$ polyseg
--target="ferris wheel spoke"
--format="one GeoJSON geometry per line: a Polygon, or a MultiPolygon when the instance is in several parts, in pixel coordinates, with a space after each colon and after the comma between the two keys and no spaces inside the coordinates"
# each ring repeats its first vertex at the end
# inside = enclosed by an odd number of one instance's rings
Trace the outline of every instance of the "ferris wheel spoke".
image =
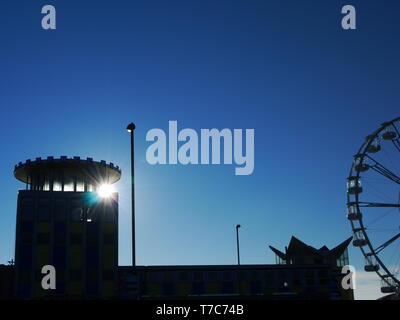
{"type": "MultiPolygon", "coordinates": [[[[396,123],[393,121],[392,124],[393,128],[394,128],[398,136],[400,136],[400,131],[397,127],[396,123]]],[[[398,118],[397,120],[399,120],[398,118]]]]}
{"type": "MultiPolygon", "coordinates": [[[[394,267],[394,269],[392,273],[394,276],[398,277],[398,276],[400,269],[399,270],[400,255],[398,254],[397,254],[397,258],[394,264],[392,264],[394,267]]],[[[395,252],[393,255],[394,256],[399,252],[399,243],[397,243],[395,252]]]]}
{"type": "Polygon", "coordinates": [[[392,142],[396,149],[400,152],[400,141],[398,137],[397,139],[393,139],[392,142]]]}
{"type": "Polygon", "coordinates": [[[374,162],[374,164],[369,166],[370,168],[387,178],[398,184],[400,184],[400,179],[397,175],[377,161],[368,155],[366,155],[370,160],[374,162]]]}
{"type": "Polygon", "coordinates": [[[357,202],[358,206],[361,207],[389,207],[400,208],[400,204],[398,203],[383,203],[365,202],[357,202]]]}
{"type": "Polygon", "coordinates": [[[388,229],[372,228],[366,227],[365,230],[375,232],[394,232],[399,230],[397,229],[388,229]]]}
{"type": "MultiPolygon", "coordinates": [[[[366,229],[370,230],[374,230],[369,227],[373,225],[377,222],[395,211],[397,210],[394,208],[392,208],[388,210],[376,218],[372,221],[368,223],[368,226],[366,226],[366,229]]],[[[398,231],[396,230],[391,230],[394,231],[398,231]]]]}
{"type": "Polygon", "coordinates": [[[374,250],[376,254],[377,254],[387,247],[400,237],[400,233],[398,233],[398,234],[387,241],[380,246],[378,247],[374,250]]]}
{"type": "Polygon", "coordinates": [[[397,134],[397,138],[393,139],[392,138],[392,142],[396,149],[400,152],[400,131],[397,127],[396,122],[395,124],[393,121],[392,126],[397,134]]]}

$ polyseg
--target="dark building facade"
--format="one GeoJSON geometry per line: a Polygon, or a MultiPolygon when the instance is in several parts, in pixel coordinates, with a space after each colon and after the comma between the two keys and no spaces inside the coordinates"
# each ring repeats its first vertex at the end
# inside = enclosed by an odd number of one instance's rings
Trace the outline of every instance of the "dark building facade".
{"type": "Polygon", "coordinates": [[[277,256],[277,265],[237,265],[193,266],[163,266],[119,267],[119,286],[121,298],[158,299],[239,298],[260,299],[335,299],[354,300],[353,290],[343,290],[341,283],[344,276],[341,272],[342,266],[349,265],[347,247],[351,241],[351,237],[332,250],[330,250],[325,246],[318,250],[293,237],[285,253],[271,247],[277,256]]]}
{"type": "Polygon", "coordinates": [[[15,270],[14,265],[0,265],[0,299],[10,299],[14,298],[14,284],[15,270]]]}
{"type": "Polygon", "coordinates": [[[111,193],[105,197],[100,197],[98,191],[100,187],[117,181],[121,175],[118,168],[104,162],[96,162],[91,159],[82,160],[77,157],[70,159],[64,157],[57,159],[50,157],[45,160],[39,158],[16,166],[15,175],[18,179],[26,183],[26,190],[20,190],[18,196],[16,234],[15,265],[15,293],[17,298],[74,297],[115,297],[117,293],[118,238],[118,193],[111,193]],[[54,266],[56,273],[56,290],[45,290],[42,286],[42,268],[47,265],[54,266]]]}
{"type": "Polygon", "coordinates": [[[330,251],[326,246],[316,249],[293,237],[284,253],[272,247],[277,259],[277,265],[219,265],[187,266],[118,266],[118,194],[109,190],[104,194],[101,189],[119,180],[121,175],[119,168],[110,163],[93,161],[90,157],[86,159],[62,157],[58,159],[49,157],[17,164],[14,173],[15,177],[26,184],[25,190],[20,190],[18,195],[15,258],[15,266],[0,266],[0,298],[39,299],[214,299],[222,298],[237,299],[354,299],[352,290],[343,290],[341,286],[342,275],[341,267],[348,264],[347,248],[351,238],[330,251]],[[56,289],[44,290],[42,283],[44,266],[53,266],[56,271],[56,289]]]}
{"type": "Polygon", "coordinates": [[[137,267],[119,267],[120,291],[120,297],[124,299],[216,299],[220,298],[239,299],[344,299],[350,298],[343,295],[339,286],[342,275],[338,274],[328,265],[218,265],[212,266],[159,266],[137,267]]]}

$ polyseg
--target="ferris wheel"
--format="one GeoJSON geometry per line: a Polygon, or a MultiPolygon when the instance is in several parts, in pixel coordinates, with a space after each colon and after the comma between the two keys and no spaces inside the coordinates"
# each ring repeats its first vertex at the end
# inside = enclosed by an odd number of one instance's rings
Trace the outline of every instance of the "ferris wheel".
{"type": "Polygon", "coordinates": [[[367,137],[355,156],[347,182],[347,216],[353,231],[353,245],[361,250],[365,260],[364,270],[368,272],[376,272],[381,279],[381,293],[400,293],[400,156],[400,117],[384,123],[380,127],[367,137]]]}

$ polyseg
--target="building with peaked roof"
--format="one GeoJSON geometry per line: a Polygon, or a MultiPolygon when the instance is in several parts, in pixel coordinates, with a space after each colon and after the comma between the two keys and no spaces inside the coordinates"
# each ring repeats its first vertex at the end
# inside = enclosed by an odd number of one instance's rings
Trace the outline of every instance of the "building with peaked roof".
{"type": "Polygon", "coordinates": [[[276,263],[282,265],[294,265],[298,266],[305,265],[312,265],[316,266],[321,265],[329,266],[331,271],[333,284],[342,300],[354,300],[354,289],[349,289],[345,290],[341,284],[343,278],[346,274],[342,274],[342,268],[347,265],[349,265],[348,246],[353,238],[351,237],[341,243],[332,249],[328,249],[326,246],[322,246],[319,250],[306,244],[293,236],[292,237],[289,246],[285,248],[285,252],[282,252],[271,246],[270,249],[276,254],[276,263]]]}
{"type": "Polygon", "coordinates": [[[289,246],[285,248],[285,253],[282,252],[271,246],[268,247],[276,254],[276,264],[327,264],[332,266],[341,267],[349,264],[348,252],[347,248],[351,241],[352,237],[349,238],[331,250],[324,246],[318,249],[308,245],[293,236],[292,237],[289,246]]]}

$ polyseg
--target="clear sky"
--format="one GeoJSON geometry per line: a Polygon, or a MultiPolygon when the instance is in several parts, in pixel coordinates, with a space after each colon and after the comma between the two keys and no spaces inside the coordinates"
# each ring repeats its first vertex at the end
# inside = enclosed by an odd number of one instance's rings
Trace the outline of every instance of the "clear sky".
{"type": "MultiPolygon", "coordinates": [[[[14,165],[29,158],[65,155],[87,157],[114,163],[121,167],[123,176],[116,186],[120,195],[119,264],[130,264],[129,136],[124,127],[131,121],[136,122],[137,265],[213,264],[232,264],[236,262],[235,225],[241,224],[241,261],[245,264],[276,263],[267,245],[283,250],[292,235],[315,247],[334,247],[352,234],[345,214],[346,180],[353,157],[365,137],[383,122],[399,116],[400,87],[399,82],[400,62],[399,21],[400,3],[395,1],[348,1],[284,0],[274,1],[204,0],[200,1],[46,0],[3,0],[0,4],[0,188],[1,213],[0,234],[0,264],[13,257],[17,191],[24,186],[13,178],[14,165]],[[233,165],[149,165],[144,155],[150,143],[145,141],[146,132],[153,128],[168,129],[168,120],[177,120],[179,128],[255,129],[255,170],[251,176],[235,176],[233,165]],[[57,31],[41,30],[41,7],[48,3],[57,8],[57,31]],[[357,8],[357,30],[345,31],[341,28],[341,7],[350,3],[357,8]]],[[[359,269],[364,268],[360,251],[350,247],[350,261],[359,269]]]]}

